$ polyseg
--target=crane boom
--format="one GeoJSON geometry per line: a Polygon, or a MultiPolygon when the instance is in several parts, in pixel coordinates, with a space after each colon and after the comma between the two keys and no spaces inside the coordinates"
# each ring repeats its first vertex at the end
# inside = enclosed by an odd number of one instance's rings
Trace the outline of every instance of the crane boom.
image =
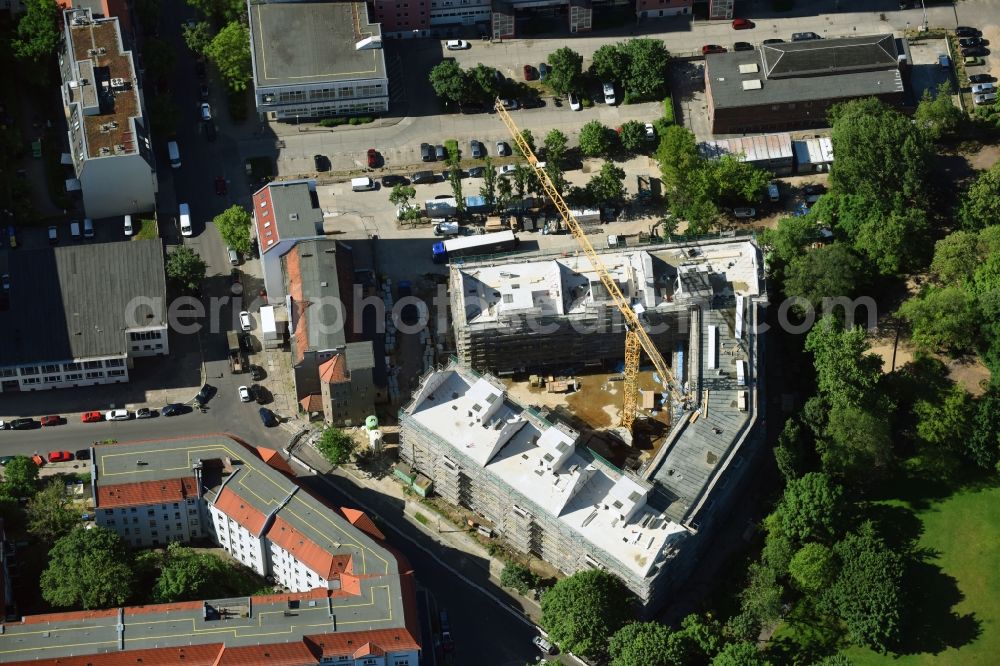
{"type": "Polygon", "coordinates": [[[546,171],[539,166],[537,157],[524,138],[500,99],[495,100],[495,110],[507,128],[514,142],[533,168],[542,186],[556,207],[562,219],[584,252],[598,277],[624,318],[626,331],[624,398],[621,425],[630,430],[635,417],[637,406],[637,379],[640,357],[640,348],[646,352],[674,400],[680,401],[681,397],[674,385],[674,377],[666,362],[649,337],[639,318],[603,263],[546,171]]]}

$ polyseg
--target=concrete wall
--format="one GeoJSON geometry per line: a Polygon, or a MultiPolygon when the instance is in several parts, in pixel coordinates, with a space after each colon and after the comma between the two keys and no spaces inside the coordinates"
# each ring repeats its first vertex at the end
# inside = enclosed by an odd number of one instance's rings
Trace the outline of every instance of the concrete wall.
{"type": "Polygon", "coordinates": [[[84,160],[80,167],[79,177],[81,184],[84,207],[88,217],[96,219],[150,211],[155,210],[156,178],[151,166],[141,154],[92,158],[84,160]]]}

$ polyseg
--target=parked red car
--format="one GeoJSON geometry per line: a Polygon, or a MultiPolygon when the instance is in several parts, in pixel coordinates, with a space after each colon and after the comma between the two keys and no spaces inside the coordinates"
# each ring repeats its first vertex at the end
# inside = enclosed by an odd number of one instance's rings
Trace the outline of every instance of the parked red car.
{"type": "Polygon", "coordinates": [[[42,467],[46,462],[44,458],[36,453],[31,456],[31,459],[38,467],[42,467]]]}
{"type": "Polygon", "coordinates": [[[49,415],[41,418],[40,422],[42,426],[51,426],[60,425],[63,421],[61,416],[55,415],[49,415]]]}
{"type": "Polygon", "coordinates": [[[369,168],[376,168],[378,164],[378,152],[373,148],[367,149],[367,163],[369,168]]]}
{"type": "Polygon", "coordinates": [[[100,422],[104,421],[104,416],[102,412],[98,411],[89,411],[81,414],[81,422],[86,423],[100,422]]]}
{"type": "Polygon", "coordinates": [[[533,66],[526,63],[523,67],[523,76],[525,81],[530,81],[535,79],[535,70],[533,66]]]}
{"type": "Polygon", "coordinates": [[[72,454],[68,451],[53,451],[48,454],[48,460],[50,463],[63,462],[67,462],[72,460],[73,458],[72,454]]]}
{"type": "Polygon", "coordinates": [[[732,28],[736,30],[751,29],[755,27],[754,23],[748,19],[742,18],[737,18],[732,20],[732,28]]]}
{"type": "Polygon", "coordinates": [[[214,180],[214,186],[216,195],[223,196],[227,194],[227,184],[225,178],[221,176],[217,176],[214,180]]]}
{"type": "Polygon", "coordinates": [[[717,45],[704,45],[702,48],[703,55],[721,53],[726,53],[727,49],[721,46],[717,45]]]}

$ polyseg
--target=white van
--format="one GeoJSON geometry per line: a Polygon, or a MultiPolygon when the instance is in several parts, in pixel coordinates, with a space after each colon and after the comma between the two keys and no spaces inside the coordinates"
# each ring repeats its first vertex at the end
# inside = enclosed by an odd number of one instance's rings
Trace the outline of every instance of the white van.
{"type": "Polygon", "coordinates": [[[85,239],[92,239],[95,237],[95,233],[92,219],[88,218],[84,218],[83,223],[83,234],[85,239]]]}
{"type": "Polygon", "coordinates": [[[181,160],[179,152],[179,147],[176,141],[169,141],[167,144],[169,159],[172,168],[179,168],[181,165],[181,160]]]}
{"type": "Polygon", "coordinates": [[[776,202],[780,201],[780,192],[779,187],[776,181],[770,181],[767,187],[768,194],[770,202],[776,202]]]}
{"type": "Polygon", "coordinates": [[[227,247],[227,252],[230,262],[232,266],[239,266],[239,256],[237,252],[231,247],[227,247]]]}
{"type": "Polygon", "coordinates": [[[375,183],[373,179],[369,177],[360,177],[358,178],[353,178],[351,182],[352,190],[356,192],[365,191],[370,191],[375,189],[375,183]]]}
{"type": "Polygon", "coordinates": [[[70,224],[70,231],[72,240],[80,240],[81,236],[81,231],[80,222],[77,220],[72,220],[70,224]]]}
{"type": "Polygon", "coordinates": [[[131,215],[124,215],[124,234],[126,238],[133,237],[134,231],[131,215]]]}
{"type": "Polygon", "coordinates": [[[179,225],[182,236],[189,237],[193,236],[193,231],[191,221],[189,205],[186,203],[181,203],[179,206],[179,225]]]}

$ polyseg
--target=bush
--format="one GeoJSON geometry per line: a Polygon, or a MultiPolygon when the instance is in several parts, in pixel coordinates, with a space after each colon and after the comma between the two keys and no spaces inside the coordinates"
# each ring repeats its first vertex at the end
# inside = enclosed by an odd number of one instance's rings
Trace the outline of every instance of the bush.
{"type": "Polygon", "coordinates": [[[669,95],[663,100],[664,110],[663,120],[671,125],[676,123],[675,119],[674,108],[672,103],[672,99],[669,95]]]}
{"type": "Polygon", "coordinates": [[[374,117],[364,116],[356,116],[349,119],[349,124],[354,125],[368,124],[374,121],[374,117]]]}
{"type": "Polygon", "coordinates": [[[582,97],[581,103],[583,108],[589,108],[593,107],[593,101],[588,97],[582,97]]]}
{"type": "Polygon", "coordinates": [[[500,582],[502,586],[514,589],[521,595],[525,595],[532,590],[537,588],[540,582],[539,577],[527,567],[515,562],[509,562],[504,567],[500,576],[500,582]]]}
{"type": "Polygon", "coordinates": [[[323,118],[319,121],[319,125],[323,127],[334,127],[342,125],[347,124],[348,120],[347,118],[337,117],[329,117],[327,118],[323,118]]]}
{"type": "Polygon", "coordinates": [[[352,453],[356,447],[356,443],[350,435],[339,429],[334,427],[327,427],[315,445],[318,450],[332,465],[339,465],[348,462],[352,453]]]}

